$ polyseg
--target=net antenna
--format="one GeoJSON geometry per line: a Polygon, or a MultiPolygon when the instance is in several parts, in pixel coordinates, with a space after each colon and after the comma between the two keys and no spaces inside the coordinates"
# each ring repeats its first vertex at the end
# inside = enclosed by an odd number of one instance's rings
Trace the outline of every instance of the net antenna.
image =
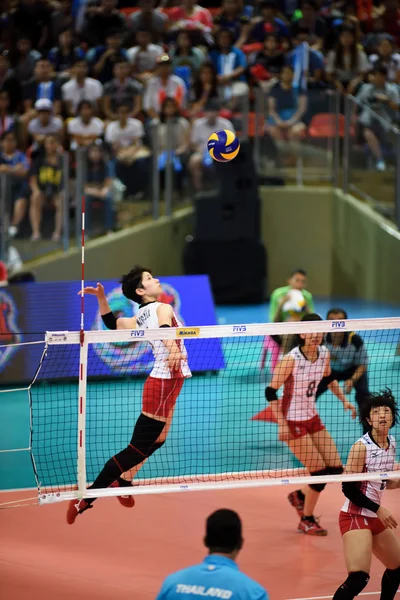
{"type": "MultiPolygon", "coordinates": [[[[38,383],[52,379],[52,386],[33,386],[33,416],[36,435],[33,451],[37,458],[40,486],[39,502],[44,503],[86,497],[119,496],[120,488],[87,489],[87,483],[93,482],[107,461],[129,444],[135,422],[141,411],[144,378],[152,368],[150,345],[161,340],[184,340],[188,353],[188,362],[194,376],[185,382],[175,407],[172,425],[165,446],[152,455],[134,479],[132,489],[124,487],[124,494],[153,494],[181,491],[356,481],[400,479],[399,464],[380,472],[312,476],[313,469],[296,460],[288,446],[279,440],[277,424],[268,416],[253,418],[266,411],[265,388],[272,376],[260,372],[260,361],[265,335],[280,336],[313,333],[344,333],[352,340],[355,334],[362,338],[367,353],[370,390],[376,392],[388,386],[398,400],[400,395],[400,370],[396,354],[399,341],[400,318],[359,320],[208,326],[147,330],[85,331],[83,343],[79,332],[47,332],[48,352],[41,367],[38,383]],[[76,407],[77,387],[80,401],[76,407]],[[78,456],[76,441],[78,428],[78,456]]],[[[350,448],[362,435],[361,425],[345,412],[340,401],[328,391],[317,401],[317,411],[336,444],[342,463],[346,463],[350,448]]],[[[306,372],[306,391],[315,390],[315,380],[309,386],[306,372]]],[[[355,402],[354,391],[348,400],[355,402]]]]}
{"type": "Polygon", "coordinates": [[[80,325],[79,340],[80,344],[79,365],[78,406],[78,441],[77,464],[78,498],[83,498],[86,491],[86,463],[85,458],[86,436],[86,429],[85,425],[86,417],[86,399],[87,377],[88,345],[85,336],[85,322],[84,318],[85,314],[85,297],[84,293],[85,283],[85,196],[83,193],[81,205],[81,306],[80,325]]]}

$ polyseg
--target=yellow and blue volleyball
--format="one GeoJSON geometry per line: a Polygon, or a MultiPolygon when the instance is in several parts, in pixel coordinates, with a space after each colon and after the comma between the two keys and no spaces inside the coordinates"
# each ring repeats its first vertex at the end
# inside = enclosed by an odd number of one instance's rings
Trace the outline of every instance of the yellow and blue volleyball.
{"type": "Polygon", "coordinates": [[[240,143],[235,133],[229,130],[220,130],[211,134],[208,140],[207,146],[210,156],[215,160],[219,162],[228,162],[236,157],[240,149],[240,143]]]}

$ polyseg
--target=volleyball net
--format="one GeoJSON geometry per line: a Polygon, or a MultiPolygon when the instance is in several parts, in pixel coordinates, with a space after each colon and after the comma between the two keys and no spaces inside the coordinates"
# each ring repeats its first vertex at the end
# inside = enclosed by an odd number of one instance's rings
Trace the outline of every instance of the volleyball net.
{"type": "MultiPolygon", "coordinates": [[[[82,340],[79,332],[50,332],[46,334],[43,355],[34,380],[29,388],[31,419],[31,437],[30,450],[41,503],[85,497],[116,496],[119,488],[87,490],[107,461],[129,444],[135,423],[142,410],[142,393],[145,380],[152,368],[152,342],[166,339],[183,340],[188,351],[188,362],[193,374],[184,384],[175,406],[171,427],[165,445],[152,455],[135,477],[132,490],[124,488],[124,493],[143,494],[180,491],[335,481],[346,479],[357,480],[399,478],[400,472],[311,477],[310,470],[295,457],[288,444],[280,440],[278,426],[265,396],[265,389],[272,377],[271,354],[279,348],[287,350],[298,343],[300,334],[323,334],[323,343],[331,352],[331,369],[343,371],[342,389],[349,385],[349,365],[359,364],[361,376],[355,388],[348,389],[347,397],[356,407],[368,390],[375,392],[388,387],[397,399],[400,391],[400,319],[379,319],[268,324],[225,325],[204,327],[166,328],[151,330],[86,331],[82,340]]],[[[321,433],[315,431],[320,453],[329,463],[329,453],[337,450],[344,464],[351,446],[362,434],[362,428],[330,390],[319,387],[312,377],[313,364],[303,361],[294,381],[295,386],[307,382],[306,402],[317,394],[317,410],[335,444],[332,449],[321,433]]],[[[295,428],[292,432],[294,440],[299,432],[295,428]]]]}

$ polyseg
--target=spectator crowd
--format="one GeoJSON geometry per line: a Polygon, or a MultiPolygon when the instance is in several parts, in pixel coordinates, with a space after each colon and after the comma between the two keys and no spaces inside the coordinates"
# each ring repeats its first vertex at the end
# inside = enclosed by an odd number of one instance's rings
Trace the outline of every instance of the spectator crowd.
{"type": "Polygon", "coordinates": [[[29,222],[32,242],[41,239],[43,214],[53,209],[53,240],[58,241],[62,233],[63,221],[64,183],[66,174],[74,181],[79,150],[86,148],[85,191],[89,224],[92,204],[100,203],[104,210],[104,230],[111,231],[116,227],[113,198],[113,181],[121,180],[129,196],[140,197],[152,182],[150,162],[154,151],[153,131],[157,132],[157,167],[162,177],[168,162],[172,164],[177,189],[181,189],[183,178],[188,177],[194,190],[200,190],[211,162],[205,150],[208,137],[215,129],[240,129],[240,111],[254,108],[256,91],[260,90],[265,100],[266,114],[264,134],[275,143],[299,141],[306,134],[309,115],[319,110],[310,100],[313,92],[330,91],[358,96],[363,105],[359,120],[361,135],[380,171],[386,168],[382,145],[389,123],[398,117],[400,72],[400,9],[398,0],[377,0],[371,3],[358,0],[260,0],[246,5],[243,0],[223,0],[221,5],[201,6],[190,0],[166,2],[156,7],[153,0],[139,0],[138,6],[114,0],[10,0],[4,3],[0,23],[0,172],[9,176],[8,235],[19,236],[22,222],[29,222]],[[64,154],[69,154],[69,171],[65,172],[64,154]],[[369,109],[382,118],[376,120],[369,109]]]}

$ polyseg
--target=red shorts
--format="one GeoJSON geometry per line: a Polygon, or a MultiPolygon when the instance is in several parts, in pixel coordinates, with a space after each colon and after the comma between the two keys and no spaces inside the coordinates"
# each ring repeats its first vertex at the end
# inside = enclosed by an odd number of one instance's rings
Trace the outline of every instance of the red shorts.
{"type": "Polygon", "coordinates": [[[347,513],[348,512],[341,511],[339,515],[339,523],[340,531],[342,536],[349,531],[355,530],[366,529],[370,530],[373,536],[377,535],[383,532],[386,528],[382,522],[378,517],[370,517],[359,515],[355,515],[347,513]]]}
{"type": "Polygon", "coordinates": [[[142,399],[142,411],[156,417],[167,418],[170,412],[174,407],[184,382],[184,378],[167,379],[155,378],[149,376],[144,385],[142,399]]]}
{"type": "Polygon", "coordinates": [[[297,439],[303,437],[308,434],[313,434],[326,429],[319,416],[320,415],[315,415],[314,417],[308,420],[302,421],[287,421],[287,423],[291,433],[293,439],[297,439]]]}

